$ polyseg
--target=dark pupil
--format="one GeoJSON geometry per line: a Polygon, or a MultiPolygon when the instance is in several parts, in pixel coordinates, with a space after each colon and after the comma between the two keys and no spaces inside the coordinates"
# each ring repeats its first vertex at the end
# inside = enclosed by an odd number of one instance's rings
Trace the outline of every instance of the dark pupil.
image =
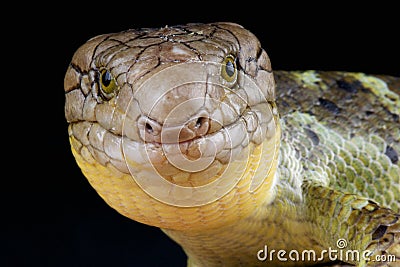
{"type": "Polygon", "coordinates": [[[234,65],[232,61],[228,61],[226,64],[226,72],[229,77],[232,77],[234,75],[235,71],[234,65]]]}
{"type": "Polygon", "coordinates": [[[111,74],[107,71],[103,73],[101,79],[103,85],[107,87],[111,82],[111,74]]]}

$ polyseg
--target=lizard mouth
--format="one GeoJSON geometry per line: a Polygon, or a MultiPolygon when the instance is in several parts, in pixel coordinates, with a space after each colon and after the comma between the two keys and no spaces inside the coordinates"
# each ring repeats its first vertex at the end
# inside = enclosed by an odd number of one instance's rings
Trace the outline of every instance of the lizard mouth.
{"type": "MultiPolygon", "coordinates": [[[[130,173],[136,182],[145,192],[161,201],[181,206],[194,205],[201,205],[214,200],[230,190],[247,174],[253,177],[249,186],[249,190],[254,190],[260,186],[269,172],[275,158],[276,150],[280,135],[276,123],[276,118],[272,116],[271,103],[263,102],[246,109],[232,122],[228,124],[220,124],[220,129],[214,130],[212,125],[218,122],[209,117],[200,117],[204,125],[199,125],[198,119],[190,121],[199,128],[204,127],[202,134],[189,138],[179,137],[179,131],[173,131],[177,136],[164,142],[160,136],[160,143],[155,140],[147,141],[139,140],[133,140],[123,135],[122,147],[124,154],[124,158],[130,173]],[[258,175],[256,170],[261,170],[258,175]]],[[[155,128],[149,128],[151,133],[155,128]]],[[[142,125],[147,126],[144,120],[142,125]]]]}
{"type": "Polygon", "coordinates": [[[273,118],[263,114],[263,110],[269,110],[267,101],[256,107],[246,109],[232,122],[225,124],[220,120],[212,118],[203,112],[198,114],[186,123],[179,126],[160,127],[155,121],[145,117],[139,120],[140,135],[143,139],[139,142],[124,138],[124,152],[129,168],[134,176],[138,175],[136,166],[141,166],[140,171],[147,167],[149,172],[155,172],[164,179],[179,186],[194,187],[205,185],[215,181],[225,172],[229,165],[235,162],[241,162],[245,163],[250,156],[254,147],[262,143],[267,137],[266,133],[268,129],[264,126],[273,118]]]}
{"type": "Polygon", "coordinates": [[[188,183],[182,181],[185,179],[176,179],[176,177],[169,175],[172,169],[180,173],[189,173],[188,176],[192,176],[196,173],[203,172],[203,181],[208,177],[214,177],[217,173],[204,175],[204,171],[217,165],[221,168],[221,166],[226,165],[242,153],[253,139],[254,125],[258,123],[257,114],[247,109],[242,115],[238,116],[236,120],[226,125],[202,113],[196,118],[189,121],[181,126],[175,126],[161,127],[153,121],[147,118],[142,121],[139,120],[142,130],[140,134],[142,138],[141,146],[145,147],[145,149],[149,162],[157,169],[158,173],[168,180],[183,185],[193,185],[194,180],[188,183]]]}

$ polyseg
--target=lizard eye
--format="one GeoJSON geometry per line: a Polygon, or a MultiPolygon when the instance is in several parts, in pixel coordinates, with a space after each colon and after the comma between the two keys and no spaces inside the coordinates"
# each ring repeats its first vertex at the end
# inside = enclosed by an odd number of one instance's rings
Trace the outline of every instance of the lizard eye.
{"type": "Polygon", "coordinates": [[[116,89],[117,89],[117,85],[115,79],[109,71],[105,69],[102,69],[100,73],[100,80],[99,78],[100,88],[102,93],[105,98],[109,99],[113,96],[116,89]]]}
{"type": "Polygon", "coordinates": [[[235,59],[232,55],[228,55],[224,60],[222,63],[221,75],[226,81],[230,83],[235,81],[237,76],[237,68],[236,64],[235,59]]]}

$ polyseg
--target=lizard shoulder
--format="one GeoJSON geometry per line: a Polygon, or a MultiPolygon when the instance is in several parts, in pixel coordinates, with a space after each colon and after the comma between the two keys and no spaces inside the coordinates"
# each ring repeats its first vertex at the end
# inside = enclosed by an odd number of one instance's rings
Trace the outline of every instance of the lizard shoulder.
{"type": "Polygon", "coordinates": [[[372,76],[361,73],[301,71],[288,72],[279,70],[275,75],[277,87],[277,104],[281,116],[282,128],[282,151],[294,150],[293,156],[284,160],[299,161],[302,166],[302,179],[313,179],[342,191],[367,197],[397,210],[400,197],[400,164],[399,160],[400,150],[400,99],[399,92],[400,78],[389,76],[372,76]]]}

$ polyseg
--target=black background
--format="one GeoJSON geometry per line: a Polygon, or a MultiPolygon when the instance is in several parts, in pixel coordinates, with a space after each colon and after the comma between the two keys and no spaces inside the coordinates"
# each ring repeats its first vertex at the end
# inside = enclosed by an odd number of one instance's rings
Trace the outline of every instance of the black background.
{"type": "Polygon", "coordinates": [[[163,234],[159,229],[134,222],[120,215],[106,204],[89,185],[77,166],[70,151],[64,114],[64,102],[63,81],[65,72],[75,50],[88,39],[99,34],[141,27],[159,27],[190,22],[205,22],[228,21],[239,23],[257,35],[271,59],[273,69],[298,70],[314,69],[352,71],[400,76],[399,25],[395,6],[362,4],[353,7],[335,2],[323,2],[319,5],[295,5],[288,3],[265,3],[217,1],[210,3],[202,1],[157,3],[153,2],[123,4],[115,2],[85,4],[74,2],[16,7],[12,20],[5,22],[2,42],[9,50],[3,49],[2,101],[3,113],[3,153],[5,160],[2,165],[2,215],[0,266],[185,266],[186,260],[183,251],[163,234]]]}

